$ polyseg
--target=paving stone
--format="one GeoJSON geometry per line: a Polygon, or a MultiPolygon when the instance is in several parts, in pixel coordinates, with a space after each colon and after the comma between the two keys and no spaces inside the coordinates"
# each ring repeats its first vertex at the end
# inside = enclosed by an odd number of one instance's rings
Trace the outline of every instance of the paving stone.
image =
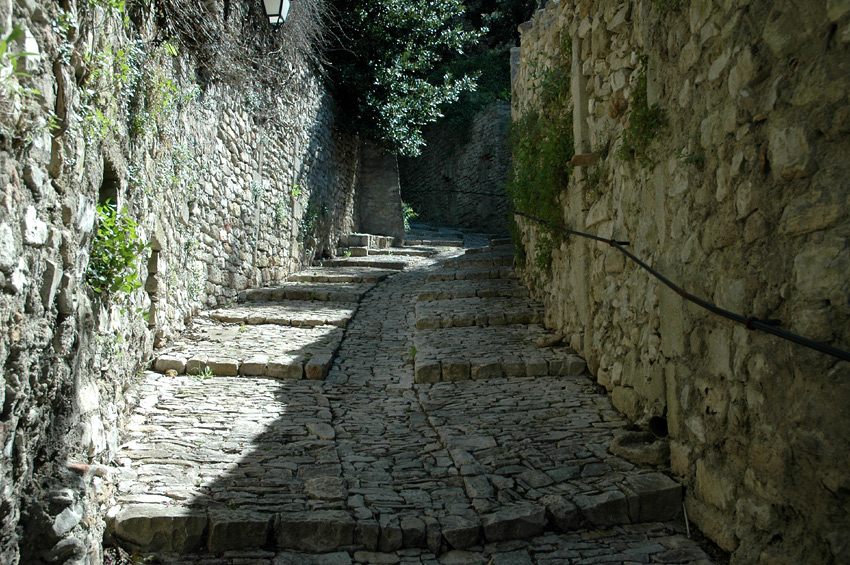
{"type": "MultiPolygon", "coordinates": [[[[162,366],[199,369],[209,360],[239,376],[168,376],[146,371],[119,459],[125,467],[116,494],[125,534],[133,518],[138,549],[183,552],[174,563],[211,563],[224,551],[227,564],[379,562],[380,558],[399,563],[473,562],[566,563],[608,554],[643,563],[686,545],[664,545],[654,540],[688,540],[664,524],[631,531],[629,522],[673,518],[681,504],[681,490],[666,476],[641,469],[607,451],[615,434],[629,424],[583,375],[584,361],[568,348],[537,341],[552,335],[538,324],[525,324],[504,311],[467,312],[460,306],[472,304],[498,309],[502,298],[529,303],[500,254],[479,250],[447,268],[439,262],[459,252],[441,249],[435,258],[399,257],[404,267],[366,293],[343,331],[339,326],[291,327],[265,323],[276,302],[255,302],[224,310],[246,325],[202,319],[179,342],[161,352],[162,366]],[[438,330],[417,330],[416,307],[438,309],[445,306],[438,330]],[[277,554],[257,553],[264,531],[277,554]],[[603,537],[579,527],[584,523],[600,528],[617,527],[603,537]],[[464,327],[441,327],[448,313],[464,327]],[[166,533],[165,523],[177,516],[177,531],[166,533]],[[453,277],[443,282],[425,282],[434,275],[453,277]],[[149,508],[149,513],[126,514],[134,509],[149,508]]],[[[313,284],[350,285],[360,267],[314,268],[303,276],[313,284]]],[[[352,304],[320,302],[331,312],[352,304]]],[[[130,548],[133,541],[114,535],[130,548]]],[[[260,289],[271,299],[275,289],[260,289]]]]}
{"type": "Polygon", "coordinates": [[[209,313],[210,318],[223,323],[245,324],[252,325],[269,324],[300,327],[313,327],[327,325],[345,327],[358,308],[356,303],[335,302],[308,300],[291,300],[286,302],[265,302],[251,303],[239,306],[216,310],[209,313]]]}
{"type": "Polygon", "coordinates": [[[463,549],[477,544],[480,540],[481,528],[480,520],[457,515],[449,515],[440,518],[440,523],[443,537],[451,547],[458,549],[463,549]]]}
{"type": "Polygon", "coordinates": [[[530,555],[527,550],[523,549],[514,551],[494,554],[490,563],[493,565],[531,565],[533,562],[530,555]]]}
{"type": "Polygon", "coordinates": [[[546,507],[537,505],[523,504],[515,506],[504,508],[482,517],[482,525],[485,539],[489,542],[530,538],[538,535],[543,532],[547,525],[546,514],[546,507]]]}
{"type": "Polygon", "coordinates": [[[247,547],[266,547],[270,536],[274,515],[228,508],[211,509],[209,515],[209,528],[207,550],[217,553],[247,547]]]}
{"type": "Polygon", "coordinates": [[[318,360],[312,364],[325,374],[344,334],[341,328],[333,326],[320,326],[309,328],[295,328],[276,325],[258,325],[250,326],[222,325],[208,322],[197,326],[190,339],[185,338],[162,350],[153,366],[159,371],[161,367],[176,368],[180,362],[185,362],[185,372],[192,374],[203,374],[208,366],[213,374],[222,376],[238,374],[287,378],[300,378],[304,375],[303,367],[309,363],[312,357],[318,360]],[[158,361],[159,357],[166,359],[161,365],[158,361]],[[258,374],[252,372],[261,370],[265,372],[258,374]],[[265,364],[260,360],[267,360],[265,364]]]}
{"type": "Polygon", "coordinates": [[[288,282],[272,288],[251,289],[239,293],[239,302],[279,302],[283,300],[304,301],[321,301],[355,303],[360,301],[363,295],[374,287],[374,283],[333,283],[311,282],[288,282]]]}
{"type": "Polygon", "coordinates": [[[319,268],[313,267],[293,274],[288,277],[288,282],[319,282],[342,283],[377,283],[396,273],[396,270],[386,270],[362,267],[319,268]]]}
{"type": "Polygon", "coordinates": [[[134,505],[123,509],[118,513],[110,527],[115,536],[131,548],[142,548],[148,551],[170,551],[183,553],[193,551],[202,547],[208,520],[205,511],[174,507],[169,508],[158,505],[134,505]]]}
{"type": "Polygon", "coordinates": [[[276,539],[278,547],[316,553],[325,553],[334,551],[342,547],[349,546],[354,542],[355,521],[347,512],[341,511],[329,510],[299,513],[281,513],[276,528],[276,539]]]}

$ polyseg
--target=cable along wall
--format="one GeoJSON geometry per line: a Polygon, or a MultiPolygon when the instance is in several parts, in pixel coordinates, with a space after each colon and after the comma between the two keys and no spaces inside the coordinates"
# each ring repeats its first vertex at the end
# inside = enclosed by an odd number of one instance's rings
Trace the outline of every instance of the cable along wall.
{"type": "MultiPolygon", "coordinates": [[[[561,226],[632,244],[630,251],[692,293],[730,311],[785,321],[783,329],[845,351],[850,347],[850,186],[850,169],[844,157],[850,149],[847,107],[850,11],[818,2],[781,2],[758,7],[742,1],[674,3],[564,1],[551,3],[524,27],[513,87],[513,119],[517,121],[540,104],[539,69],[557,58],[564,62],[569,84],[574,154],[567,184],[555,195],[561,226]]],[[[518,220],[526,262],[524,277],[546,306],[547,325],[561,330],[572,346],[585,356],[596,379],[610,391],[616,407],[643,425],[653,416],[668,417],[672,471],[686,481],[688,516],[739,563],[777,560],[846,562],[850,548],[842,533],[850,527],[847,467],[850,462],[850,368],[845,362],[724,320],[686,302],[606,243],[554,236],[531,220],[518,220]]]]}

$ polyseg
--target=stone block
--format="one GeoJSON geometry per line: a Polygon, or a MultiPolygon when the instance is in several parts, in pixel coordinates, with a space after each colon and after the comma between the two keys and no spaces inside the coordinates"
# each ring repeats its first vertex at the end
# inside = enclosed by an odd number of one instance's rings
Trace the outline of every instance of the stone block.
{"type": "Polygon", "coordinates": [[[421,518],[425,525],[426,529],[426,540],[428,549],[434,554],[439,554],[443,539],[440,525],[437,519],[431,516],[422,516],[421,518]]]}
{"type": "Polygon", "coordinates": [[[40,247],[44,245],[47,241],[49,233],[47,223],[38,218],[37,210],[32,206],[28,206],[23,221],[23,227],[24,243],[31,246],[40,247]]]}
{"type": "Polygon", "coordinates": [[[353,544],[356,525],[354,520],[346,511],[332,510],[322,511],[292,512],[280,513],[275,534],[278,547],[284,549],[291,549],[313,553],[325,553],[334,551],[353,544]]]}
{"type": "Polygon", "coordinates": [[[214,509],[210,511],[207,549],[212,552],[218,553],[231,550],[264,548],[267,544],[272,530],[273,515],[230,508],[226,509],[214,509]]]}
{"type": "Polygon", "coordinates": [[[356,524],[355,533],[355,540],[357,544],[369,550],[377,550],[380,532],[380,528],[376,520],[365,520],[359,519],[356,524]]]}
{"type": "Polygon", "coordinates": [[[40,295],[41,293],[42,303],[45,309],[49,310],[55,297],[60,284],[63,273],[61,266],[47,259],[40,295]]]}
{"type": "Polygon", "coordinates": [[[333,362],[333,356],[329,354],[318,354],[320,355],[315,355],[309,360],[304,369],[306,378],[312,380],[323,380],[327,375],[333,362]]]}
{"type": "Polygon", "coordinates": [[[525,363],[518,361],[507,361],[502,363],[502,365],[505,376],[510,377],[526,377],[526,368],[525,363]]]}
{"type": "Polygon", "coordinates": [[[403,533],[397,515],[391,515],[383,514],[379,516],[380,533],[378,543],[378,547],[379,551],[388,553],[396,551],[402,548],[403,540],[403,533]]]}
{"type": "Polygon", "coordinates": [[[848,13],[850,13],[850,0],[827,0],[826,5],[828,18],[833,22],[836,22],[842,18],[848,13]]]}
{"type": "Polygon", "coordinates": [[[237,376],[239,373],[239,363],[237,359],[223,358],[211,358],[206,360],[205,367],[201,370],[204,371],[207,366],[213,374],[217,376],[237,376]]]}
{"type": "Polygon", "coordinates": [[[340,477],[323,476],[321,477],[316,477],[306,480],[304,486],[304,492],[314,499],[326,501],[342,501],[347,498],[348,492],[345,484],[345,480],[340,477]]]}
{"type": "Polygon", "coordinates": [[[407,548],[428,548],[427,530],[425,522],[417,517],[411,516],[406,516],[401,519],[400,524],[403,537],[403,543],[402,547],[407,548]]]}
{"type": "Polygon", "coordinates": [[[800,127],[788,127],[784,128],[774,127],[769,132],[769,156],[772,174],[776,179],[791,179],[804,177],[810,174],[816,165],[811,157],[808,136],[804,128],[800,127]]]}
{"type": "Polygon", "coordinates": [[[351,257],[365,257],[369,255],[369,247],[350,247],[348,248],[351,257]]]}
{"type": "Polygon", "coordinates": [[[186,553],[194,551],[202,547],[208,520],[205,511],[170,506],[152,505],[134,505],[122,509],[116,516],[112,525],[115,536],[131,548],[146,552],[167,552],[186,553]]]}
{"type": "Polygon", "coordinates": [[[266,375],[270,377],[285,379],[302,379],[304,375],[304,369],[300,362],[290,359],[282,360],[273,358],[269,360],[266,371],[266,375]]]}
{"type": "Polygon", "coordinates": [[[239,369],[240,375],[249,376],[262,376],[266,375],[267,366],[269,361],[269,357],[265,355],[256,355],[243,361],[239,369]]]}
{"type": "Polygon", "coordinates": [[[539,501],[545,506],[548,513],[551,517],[551,521],[562,531],[567,532],[578,529],[581,524],[582,519],[582,515],[579,509],[571,502],[563,496],[557,495],[548,495],[539,501]]]}
{"type": "Polygon", "coordinates": [[[416,363],[414,379],[417,384],[434,383],[439,382],[441,377],[441,366],[439,362],[433,361],[417,361],[416,363]]]}
{"type": "Polygon", "coordinates": [[[12,272],[17,263],[18,255],[16,248],[16,243],[13,230],[8,224],[2,223],[0,226],[0,270],[6,273],[12,272]]]}
{"type": "Polygon", "coordinates": [[[526,369],[525,376],[530,377],[547,376],[549,373],[549,364],[546,360],[541,359],[537,360],[530,360],[526,362],[526,369]]]}
{"type": "Polygon", "coordinates": [[[179,374],[186,372],[187,366],[186,358],[170,355],[161,355],[156,360],[154,364],[154,370],[161,373],[164,373],[169,370],[174,370],[179,374]]]}
{"type": "Polygon", "coordinates": [[[429,318],[423,317],[416,320],[416,329],[421,330],[429,330],[440,329],[441,325],[441,319],[438,317],[429,318]]]}
{"type": "Polygon", "coordinates": [[[504,508],[494,513],[482,517],[482,527],[486,541],[491,542],[519,539],[526,539],[534,537],[540,534],[545,530],[547,522],[546,517],[546,510],[544,506],[529,504],[524,504],[517,506],[504,508]]]}
{"type": "Polygon", "coordinates": [[[452,382],[467,380],[470,378],[470,362],[459,360],[445,360],[441,363],[442,369],[442,380],[452,382]]]}
{"type": "Polygon", "coordinates": [[[674,480],[660,473],[650,473],[631,477],[627,480],[628,488],[635,493],[628,498],[637,500],[638,514],[632,517],[635,522],[661,522],[671,520],[678,516],[682,509],[682,487],[674,480]]]}
{"type": "Polygon", "coordinates": [[[785,234],[793,236],[809,233],[827,228],[846,214],[846,209],[839,195],[835,192],[827,192],[819,190],[812,190],[807,192],[791,201],[784,209],[780,222],[780,229],[785,234]]]}
{"type": "Polygon", "coordinates": [[[577,495],[573,501],[580,510],[583,516],[593,525],[597,527],[607,527],[620,524],[628,524],[630,520],[628,499],[621,491],[617,490],[595,495],[577,495]]]}
{"type": "Polygon", "coordinates": [[[477,544],[480,538],[481,524],[479,520],[456,515],[449,515],[439,519],[443,537],[450,546],[456,549],[463,549],[477,544]]]}
{"type": "Polygon", "coordinates": [[[584,373],[587,367],[585,360],[578,356],[574,355],[571,355],[562,359],[554,359],[549,362],[549,374],[555,376],[579,376],[584,373]]]}
{"type": "Polygon", "coordinates": [[[471,361],[471,379],[474,380],[499,378],[503,376],[502,364],[497,361],[486,361],[482,360],[478,361],[471,361]]]}

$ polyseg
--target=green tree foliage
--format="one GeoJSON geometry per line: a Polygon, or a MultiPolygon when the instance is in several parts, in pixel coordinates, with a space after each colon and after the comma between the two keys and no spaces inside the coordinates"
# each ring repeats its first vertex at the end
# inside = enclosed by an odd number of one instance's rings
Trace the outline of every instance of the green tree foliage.
{"type": "Polygon", "coordinates": [[[329,75],[337,94],[336,98],[351,127],[380,143],[391,151],[410,156],[417,155],[423,142],[421,128],[441,117],[440,106],[458,99],[462,92],[475,90],[475,76],[468,74],[456,77],[446,70],[446,65],[481,37],[481,32],[464,27],[462,19],[464,8],[460,0],[335,0],[333,15],[338,25],[338,42],[328,51],[329,75]]]}

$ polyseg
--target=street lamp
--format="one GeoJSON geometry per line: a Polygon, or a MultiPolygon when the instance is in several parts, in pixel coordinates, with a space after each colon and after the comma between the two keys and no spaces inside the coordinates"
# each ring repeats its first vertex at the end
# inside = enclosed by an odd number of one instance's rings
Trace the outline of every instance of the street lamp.
{"type": "Polygon", "coordinates": [[[266,14],[270,24],[275,25],[283,24],[288,14],[290,6],[290,0],[263,0],[266,14]]]}

